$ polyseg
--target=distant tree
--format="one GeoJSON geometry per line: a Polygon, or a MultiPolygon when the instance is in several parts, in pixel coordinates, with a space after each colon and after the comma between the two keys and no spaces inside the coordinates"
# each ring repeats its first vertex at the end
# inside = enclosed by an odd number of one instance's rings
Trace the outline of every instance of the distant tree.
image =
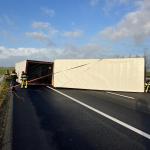
{"type": "Polygon", "coordinates": [[[121,58],[121,56],[117,54],[115,55],[113,55],[112,58],[121,58]]]}
{"type": "Polygon", "coordinates": [[[138,58],[142,57],[139,55],[134,56],[137,58],[138,58]]]}
{"type": "Polygon", "coordinates": [[[132,58],[132,55],[130,53],[128,57],[131,58],[132,58]]]}

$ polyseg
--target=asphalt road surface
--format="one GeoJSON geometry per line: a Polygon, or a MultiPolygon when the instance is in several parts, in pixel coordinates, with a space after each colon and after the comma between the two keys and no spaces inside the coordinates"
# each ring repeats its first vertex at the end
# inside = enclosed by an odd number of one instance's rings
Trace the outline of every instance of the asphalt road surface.
{"type": "Polygon", "coordinates": [[[75,90],[59,89],[57,90],[71,97],[71,98],[65,96],[51,89],[44,87],[34,87],[26,89],[17,89],[17,95],[14,95],[13,112],[13,142],[12,149],[15,150],[150,150],[150,139],[148,139],[150,136],[150,114],[144,112],[140,110],[137,104],[138,100],[144,99],[144,102],[147,102],[150,98],[148,94],[147,95],[134,93],[126,93],[127,98],[122,95],[125,93],[116,93],[120,95],[116,95],[101,91],[75,90]],[[114,121],[110,119],[106,116],[99,114],[99,111],[113,118],[115,118],[114,121]],[[120,120],[122,124],[117,123],[118,120],[120,120]],[[127,125],[134,128],[129,129],[127,125]],[[137,128],[140,133],[135,132],[137,128]],[[73,101],[74,99],[80,103],[73,101]]]}

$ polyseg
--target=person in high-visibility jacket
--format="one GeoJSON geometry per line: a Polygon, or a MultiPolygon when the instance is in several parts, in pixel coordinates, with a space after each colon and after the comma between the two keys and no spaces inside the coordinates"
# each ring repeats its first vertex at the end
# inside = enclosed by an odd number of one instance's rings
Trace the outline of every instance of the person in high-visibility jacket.
{"type": "Polygon", "coordinates": [[[17,74],[15,71],[14,69],[10,75],[11,83],[11,88],[12,92],[15,92],[16,91],[15,87],[17,83],[16,80],[18,79],[17,74]]]}
{"type": "Polygon", "coordinates": [[[23,71],[22,70],[21,79],[21,88],[27,88],[28,87],[27,74],[23,71]]]}
{"type": "Polygon", "coordinates": [[[148,80],[145,84],[145,91],[147,94],[150,90],[150,80],[148,80]]]}

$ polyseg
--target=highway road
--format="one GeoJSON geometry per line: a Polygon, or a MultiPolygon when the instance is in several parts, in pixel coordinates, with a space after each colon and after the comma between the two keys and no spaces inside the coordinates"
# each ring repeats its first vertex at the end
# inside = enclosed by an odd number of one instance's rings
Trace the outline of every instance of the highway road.
{"type": "Polygon", "coordinates": [[[98,91],[79,90],[67,89],[56,89],[56,91],[47,87],[33,87],[26,89],[17,89],[17,95],[14,95],[13,112],[13,142],[12,149],[15,150],[150,150],[150,115],[148,112],[150,94],[134,93],[121,93],[98,91]],[[142,111],[146,109],[146,113],[142,111]]]}

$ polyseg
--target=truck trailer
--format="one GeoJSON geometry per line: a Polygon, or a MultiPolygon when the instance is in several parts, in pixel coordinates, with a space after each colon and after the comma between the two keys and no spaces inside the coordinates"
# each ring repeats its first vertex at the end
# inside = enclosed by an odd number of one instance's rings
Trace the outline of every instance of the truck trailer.
{"type": "Polygon", "coordinates": [[[145,62],[144,58],[119,58],[113,59],[115,58],[111,59],[70,59],[64,60],[66,59],[56,60],[54,62],[54,87],[61,88],[68,88],[83,89],[96,90],[113,91],[134,92],[144,92],[145,72],[145,62]]]}
{"type": "Polygon", "coordinates": [[[145,58],[120,58],[112,59],[64,59],[56,60],[53,62],[49,62],[30,60],[23,61],[16,64],[16,72],[18,75],[18,82],[21,83],[21,75],[22,71],[26,72],[28,77],[29,84],[42,85],[42,84],[47,85],[51,85],[56,88],[69,88],[78,89],[97,90],[112,91],[135,92],[144,92],[145,74],[145,58]]]}
{"type": "Polygon", "coordinates": [[[22,71],[26,72],[28,79],[29,84],[32,85],[50,85],[52,84],[53,72],[53,62],[38,61],[34,60],[24,60],[26,61],[22,61],[18,63],[16,63],[15,68],[16,72],[18,76],[18,82],[21,83],[21,77],[22,71]]]}

